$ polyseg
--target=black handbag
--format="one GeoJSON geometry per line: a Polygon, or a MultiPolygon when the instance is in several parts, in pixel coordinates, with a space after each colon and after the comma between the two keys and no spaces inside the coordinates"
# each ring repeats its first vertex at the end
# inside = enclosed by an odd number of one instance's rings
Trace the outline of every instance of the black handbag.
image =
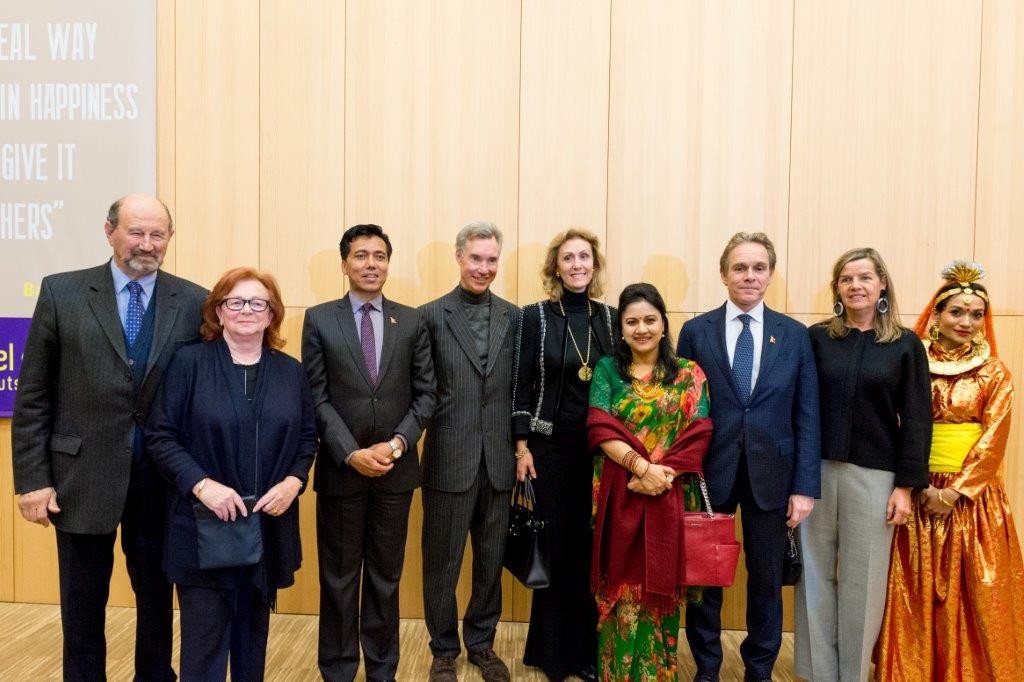
{"type": "Polygon", "coordinates": [[[247,566],[257,564],[262,557],[263,549],[260,514],[252,512],[256,502],[256,496],[247,496],[242,498],[248,513],[247,517],[237,513],[235,521],[223,521],[200,501],[193,502],[193,508],[197,529],[199,568],[207,569],[247,566]]]}
{"type": "Polygon", "coordinates": [[[247,517],[237,513],[234,521],[223,521],[200,501],[193,502],[193,512],[196,520],[198,549],[198,561],[200,569],[210,569],[249,566],[257,564],[262,559],[263,549],[262,534],[260,514],[252,512],[257,500],[255,493],[259,490],[259,478],[260,462],[258,441],[255,456],[253,495],[241,497],[247,511],[247,517]]]}
{"type": "Polygon", "coordinates": [[[786,546],[783,559],[782,581],[782,585],[796,585],[800,578],[802,570],[802,564],[800,555],[793,528],[789,528],[786,546]]]}
{"type": "Polygon", "coordinates": [[[531,480],[527,478],[522,482],[517,482],[512,492],[507,536],[504,557],[504,566],[525,586],[532,589],[542,589],[550,586],[550,570],[548,548],[548,539],[544,521],[540,519],[536,512],[536,500],[531,480]]]}

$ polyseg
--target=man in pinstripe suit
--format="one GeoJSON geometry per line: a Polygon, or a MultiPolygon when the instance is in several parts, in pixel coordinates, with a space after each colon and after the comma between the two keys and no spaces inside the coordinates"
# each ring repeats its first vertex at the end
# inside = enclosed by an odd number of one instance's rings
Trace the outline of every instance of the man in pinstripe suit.
{"type": "Polygon", "coordinates": [[[508,513],[508,494],[515,482],[515,466],[510,432],[512,361],[519,309],[492,293],[489,288],[496,275],[503,235],[493,223],[477,222],[465,226],[456,237],[456,260],[460,268],[460,283],[453,291],[421,307],[429,333],[438,385],[438,404],[428,428],[422,457],[424,518],[422,536],[425,617],[434,658],[430,671],[430,681],[456,682],[455,660],[461,653],[455,592],[468,533],[472,537],[473,559],[472,593],[463,622],[463,636],[470,663],[479,667],[487,682],[509,680],[509,670],[491,648],[502,607],[500,579],[508,513]]]}
{"type": "Polygon", "coordinates": [[[172,681],[172,589],[162,568],[164,507],[163,482],[143,450],[142,427],[165,370],[177,347],[198,340],[202,304],[208,292],[197,285],[159,270],[173,231],[170,213],[158,199],[137,194],[116,201],[110,208],[104,228],[114,255],[109,262],[93,268],[47,276],[43,280],[28,337],[12,424],[14,482],[22,515],[29,521],[56,527],[61,606],[64,680],[101,680],[106,678],[104,623],[117,526],[137,606],[135,679],[172,681]]]}

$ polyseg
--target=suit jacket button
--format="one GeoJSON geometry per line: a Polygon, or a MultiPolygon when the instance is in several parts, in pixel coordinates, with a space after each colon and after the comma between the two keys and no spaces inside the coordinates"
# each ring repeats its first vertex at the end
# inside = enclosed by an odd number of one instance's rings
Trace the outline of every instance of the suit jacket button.
{"type": "Polygon", "coordinates": [[[750,408],[745,408],[744,412],[747,413],[751,412],[750,411],[750,408]]]}
{"type": "Polygon", "coordinates": [[[130,383],[132,382],[132,375],[129,371],[129,373],[126,373],[125,377],[127,382],[130,383]]]}

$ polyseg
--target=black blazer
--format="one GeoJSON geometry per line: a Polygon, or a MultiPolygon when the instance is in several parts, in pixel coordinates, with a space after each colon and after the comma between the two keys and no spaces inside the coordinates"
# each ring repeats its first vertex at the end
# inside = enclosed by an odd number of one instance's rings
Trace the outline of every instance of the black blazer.
{"type": "Polygon", "coordinates": [[[421,307],[431,342],[433,364],[437,381],[437,406],[427,428],[422,458],[423,484],[430,488],[447,492],[463,492],[469,489],[477,477],[483,456],[491,486],[498,490],[510,490],[515,483],[515,463],[508,416],[511,410],[513,356],[520,312],[517,307],[492,293],[486,370],[481,366],[468,321],[457,289],[421,307]]]}
{"type": "Polygon", "coordinates": [[[428,334],[421,312],[383,298],[383,338],[377,385],[372,385],[365,364],[349,298],[345,297],[309,308],[305,314],[302,342],[302,361],[311,387],[320,440],[320,449],[313,488],[319,493],[331,495],[354,494],[368,486],[391,493],[411,491],[420,485],[420,470],[415,450],[422,430],[436,403],[436,387],[428,334]],[[410,449],[386,475],[375,478],[364,477],[344,461],[355,450],[388,440],[396,433],[404,437],[410,449]]]}
{"type": "Polygon", "coordinates": [[[136,397],[108,262],[96,267],[44,277],[25,348],[12,425],[13,464],[15,492],[19,494],[54,486],[62,512],[50,516],[56,527],[71,533],[102,534],[114,532],[120,522],[127,494],[133,456],[132,449],[136,424],[144,424],[164,371],[178,347],[197,341],[206,290],[192,282],[159,271],[152,302],[156,304],[154,334],[144,381],[136,397]]]}
{"type": "MultiPolygon", "coordinates": [[[[305,483],[316,452],[316,428],[310,392],[300,363],[283,352],[266,349],[261,359],[252,404],[245,399],[243,387],[225,342],[221,339],[180,349],[171,364],[147,425],[146,436],[148,450],[155,464],[170,484],[169,511],[164,550],[164,566],[170,580],[180,584],[227,588],[235,586],[235,569],[199,569],[192,489],[205,476],[230,487],[243,496],[255,494],[256,498],[291,474],[305,483]]],[[[278,517],[260,513],[264,550],[262,564],[270,589],[292,585],[294,573],[301,564],[298,502],[278,517]]]]}
{"type": "MultiPolygon", "coordinates": [[[[564,366],[554,367],[545,357],[565,358],[570,351],[566,320],[556,301],[542,301],[524,306],[517,335],[514,376],[511,430],[513,439],[528,439],[533,432],[551,436],[555,428],[565,391],[564,366]]],[[[617,337],[621,336],[619,329],[618,310],[599,301],[592,301],[590,324],[595,342],[591,358],[591,367],[596,366],[597,359],[611,353],[617,337]]],[[[583,405],[587,403],[588,396],[582,395],[583,405]]]]}
{"type": "Polygon", "coordinates": [[[741,452],[745,448],[750,487],[758,507],[767,511],[786,507],[790,494],[820,497],[820,433],[817,372],[806,326],[795,320],[764,307],[764,335],[758,380],[746,402],[738,396],[725,343],[725,305],[684,323],[678,339],[677,355],[698,362],[708,380],[711,418],[714,428],[711,444],[703,463],[712,504],[723,504],[729,496],[736,478],[741,452]]]}

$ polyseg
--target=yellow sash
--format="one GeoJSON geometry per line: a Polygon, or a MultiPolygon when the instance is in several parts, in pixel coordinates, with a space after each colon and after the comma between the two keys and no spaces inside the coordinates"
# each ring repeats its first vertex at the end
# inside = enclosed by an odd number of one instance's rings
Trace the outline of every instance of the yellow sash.
{"type": "Polygon", "coordinates": [[[929,465],[929,471],[934,472],[959,472],[962,468],[963,462],[970,450],[982,435],[982,426],[978,423],[934,423],[929,465]]]}

